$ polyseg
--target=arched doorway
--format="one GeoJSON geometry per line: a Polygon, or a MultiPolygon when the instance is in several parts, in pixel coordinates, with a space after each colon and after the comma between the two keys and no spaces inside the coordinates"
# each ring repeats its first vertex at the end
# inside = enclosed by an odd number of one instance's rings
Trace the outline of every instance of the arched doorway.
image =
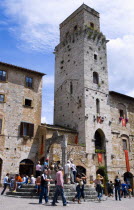
{"type": "Polygon", "coordinates": [[[82,174],[83,172],[86,176],[86,169],[84,167],[80,166],[76,166],[77,170],[77,174],[82,174]]]}
{"type": "Polygon", "coordinates": [[[95,141],[95,150],[105,150],[105,137],[104,133],[101,129],[97,129],[99,130],[96,130],[94,137],[95,141]]]}
{"type": "Polygon", "coordinates": [[[2,168],[2,164],[3,162],[1,158],[0,159],[0,182],[1,184],[1,180],[2,168]]]}
{"type": "Polygon", "coordinates": [[[124,181],[128,183],[126,184],[130,184],[133,189],[133,174],[129,172],[125,172],[127,173],[124,173],[124,181]]]}
{"type": "Polygon", "coordinates": [[[33,161],[32,161],[29,159],[25,159],[20,162],[19,171],[20,175],[24,174],[29,175],[33,174],[33,169],[34,165],[33,161]]]}
{"type": "Polygon", "coordinates": [[[105,173],[103,169],[99,169],[96,171],[96,175],[99,174],[104,177],[105,175],[105,173]]]}

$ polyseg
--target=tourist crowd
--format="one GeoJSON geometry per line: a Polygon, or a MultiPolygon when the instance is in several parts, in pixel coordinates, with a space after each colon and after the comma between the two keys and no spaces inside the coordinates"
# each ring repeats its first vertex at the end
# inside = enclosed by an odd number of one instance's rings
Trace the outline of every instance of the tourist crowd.
{"type": "MultiPolygon", "coordinates": [[[[3,195],[8,186],[11,191],[16,192],[17,188],[21,188],[23,184],[31,184],[35,185],[37,192],[39,196],[39,204],[43,204],[42,203],[43,196],[44,197],[46,205],[49,203],[48,199],[50,190],[50,183],[55,183],[56,189],[55,187],[55,191],[51,205],[56,206],[58,202],[58,197],[61,196],[62,198],[63,206],[67,206],[67,202],[64,193],[64,183],[69,184],[75,184],[76,188],[76,194],[74,198],[73,197],[73,202],[77,201],[79,205],[81,202],[81,198],[85,199],[84,186],[86,183],[87,176],[83,173],[78,172],[75,164],[74,164],[72,159],[67,161],[63,169],[59,163],[58,162],[55,164],[51,163],[49,167],[49,161],[47,158],[42,166],[39,160],[36,166],[36,169],[35,178],[33,174],[29,176],[16,174],[14,177],[10,177],[8,173],[6,175],[4,179],[4,186],[1,195],[3,195]]],[[[131,199],[132,189],[130,183],[124,182],[121,183],[121,181],[117,175],[113,183],[112,181],[107,181],[106,185],[104,182],[104,177],[99,174],[98,173],[96,178],[93,182],[95,185],[97,193],[98,201],[101,201],[104,191],[104,184],[105,186],[105,191],[107,191],[109,197],[115,195],[115,200],[121,200],[122,197],[126,198],[127,196],[131,199]]]]}

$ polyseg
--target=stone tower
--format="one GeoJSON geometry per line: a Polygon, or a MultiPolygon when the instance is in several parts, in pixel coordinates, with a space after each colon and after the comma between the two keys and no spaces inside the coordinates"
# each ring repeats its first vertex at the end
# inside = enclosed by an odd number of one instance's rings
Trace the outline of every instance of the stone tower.
{"type": "Polygon", "coordinates": [[[107,41],[104,35],[100,32],[99,13],[84,4],[80,7],[64,21],[60,25],[60,44],[55,49],[56,58],[55,75],[55,101],[54,124],[71,128],[76,129],[79,133],[78,139],[80,144],[85,144],[87,156],[89,159],[90,171],[96,171],[95,164],[97,167],[97,161],[94,162],[93,157],[96,149],[105,151],[103,165],[108,167],[108,163],[110,163],[110,157],[106,155],[106,150],[110,151],[111,145],[111,136],[110,119],[111,121],[110,112],[110,108],[108,104],[108,96],[109,92],[108,87],[107,56],[106,49],[106,45],[107,41]]]}

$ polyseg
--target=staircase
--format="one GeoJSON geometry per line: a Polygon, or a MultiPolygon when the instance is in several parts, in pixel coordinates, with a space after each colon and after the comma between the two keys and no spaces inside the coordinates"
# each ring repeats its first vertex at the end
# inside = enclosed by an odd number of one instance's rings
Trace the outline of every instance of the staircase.
{"type": "MultiPolygon", "coordinates": [[[[12,192],[10,191],[6,193],[7,196],[21,198],[33,198],[38,199],[39,197],[39,196],[36,192],[35,185],[28,184],[26,185],[22,185],[22,187],[17,189],[17,191],[16,192],[12,192]]],[[[85,197],[86,201],[93,201],[97,199],[97,195],[95,189],[88,185],[85,185],[85,197]]],[[[64,193],[67,200],[71,201],[76,194],[76,190],[74,189],[76,189],[75,185],[71,184],[72,185],[64,185],[64,193]]],[[[49,199],[51,200],[53,197],[55,190],[55,186],[54,184],[50,186],[49,199]]],[[[61,199],[60,195],[58,199],[61,199]]]]}

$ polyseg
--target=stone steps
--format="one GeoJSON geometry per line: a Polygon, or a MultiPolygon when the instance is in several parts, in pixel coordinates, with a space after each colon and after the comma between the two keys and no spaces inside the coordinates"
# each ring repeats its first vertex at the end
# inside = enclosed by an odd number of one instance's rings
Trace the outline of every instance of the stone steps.
{"type": "MultiPolygon", "coordinates": [[[[28,185],[22,185],[22,187],[17,189],[17,191],[16,192],[12,192],[10,191],[6,193],[7,196],[21,198],[37,198],[38,200],[39,196],[36,192],[35,185],[30,185],[30,184],[28,185]]],[[[66,199],[71,201],[76,194],[76,186],[74,185],[64,185],[64,191],[66,199]]],[[[85,197],[86,201],[92,201],[97,199],[95,198],[97,198],[95,189],[90,187],[91,186],[86,185],[85,188],[85,197]]],[[[55,190],[55,185],[51,185],[50,188],[49,197],[50,201],[53,197],[55,190]]],[[[59,197],[59,201],[61,199],[60,195],[59,197]]]]}

